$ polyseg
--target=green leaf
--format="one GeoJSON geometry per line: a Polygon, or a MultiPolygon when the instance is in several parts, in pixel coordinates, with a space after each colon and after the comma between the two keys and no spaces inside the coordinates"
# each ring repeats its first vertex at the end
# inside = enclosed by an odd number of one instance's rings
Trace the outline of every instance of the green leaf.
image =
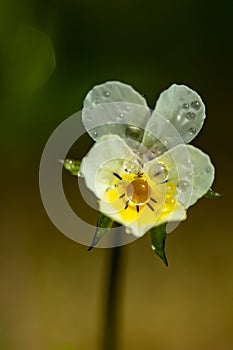
{"type": "Polygon", "coordinates": [[[112,227],[114,223],[114,221],[103,214],[101,213],[100,212],[97,223],[97,228],[92,242],[88,250],[89,251],[95,247],[99,241],[105,234],[109,232],[109,231],[112,227]]]}
{"type": "Polygon", "coordinates": [[[166,230],[166,226],[167,224],[166,223],[159,226],[152,228],[149,232],[151,237],[152,247],[152,248],[158,256],[162,259],[166,266],[168,266],[168,263],[165,252],[165,243],[167,235],[166,230]]]}
{"type": "Polygon", "coordinates": [[[79,171],[81,163],[81,161],[69,159],[70,158],[66,159],[65,160],[63,164],[64,168],[73,175],[76,176],[78,176],[79,171]]]}
{"type": "Polygon", "coordinates": [[[212,199],[218,199],[222,197],[223,195],[211,189],[207,190],[209,191],[204,195],[205,198],[212,199]]]}

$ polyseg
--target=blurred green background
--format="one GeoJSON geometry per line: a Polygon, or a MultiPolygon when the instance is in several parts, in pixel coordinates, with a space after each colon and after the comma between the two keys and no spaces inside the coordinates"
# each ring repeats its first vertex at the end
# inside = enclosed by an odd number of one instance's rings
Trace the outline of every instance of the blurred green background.
{"type": "MultiPolygon", "coordinates": [[[[40,199],[38,183],[39,162],[46,141],[55,128],[66,118],[82,108],[83,98],[90,88],[99,83],[114,79],[128,83],[145,95],[151,108],[161,91],[174,82],[186,84],[199,92],[206,104],[208,116],[205,126],[193,143],[211,155],[217,170],[214,188],[225,195],[220,201],[202,200],[189,211],[189,219],[180,225],[167,241],[168,269],[164,267],[151,250],[147,236],[123,248],[123,276],[119,300],[121,315],[119,327],[119,349],[172,350],[229,350],[233,348],[233,241],[231,217],[232,213],[232,129],[233,91],[232,2],[224,0],[219,3],[198,0],[156,1],[121,0],[115,1],[70,0],[66,1],[4,0],[0,5],[0,91],[2,168],[1,173],[0,311],[0,350],[98,350],[101,340],[109,250],[95,249],[88,253],[86,248],[68,239],[54,227],[47,216],[40,199]]],[[[67,174],[66,181],[71,192],[76,185],[75,180],[67,174]]],[[[91,220],[97,219],[90,212],[91,220]]]]}

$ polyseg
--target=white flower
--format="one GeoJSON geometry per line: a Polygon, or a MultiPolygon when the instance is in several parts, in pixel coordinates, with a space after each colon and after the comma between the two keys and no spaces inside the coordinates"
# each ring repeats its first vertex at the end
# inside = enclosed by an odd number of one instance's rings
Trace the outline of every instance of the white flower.
{"type": "Polygon", "coordinates": [[[154,111],[150,111],[144,98],[130,86],[119,82],[109,82],[96,86],[86,95],[82,116],[83,123],[87,131],[96,142],[81,163],[81,170],[87,186],[97,197],[99,201],[99,210],[107,216],[126,227],[126,232],[131,233],[139,238],[152,228],[166,222],[183,221],[186,217],[187,208],[192,205],[208,191],[214,179],[214,168],[208,156],[197,148],[185,144],[192,140],[200,130],[203,124],[205,116],[205,107],[199,95],[189,88],[183,85],[173,85],[161,94],[156,104],[154,111]]]}

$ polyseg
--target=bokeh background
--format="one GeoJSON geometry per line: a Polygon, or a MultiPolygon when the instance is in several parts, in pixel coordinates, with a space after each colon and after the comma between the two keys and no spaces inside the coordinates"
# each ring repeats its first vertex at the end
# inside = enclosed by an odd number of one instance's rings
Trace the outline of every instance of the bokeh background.
{"type": "MultiPolygon", "coordinates": [[[[109,250],[97,249],[87,252],[86,247],[70,240],[57,230],[49,220],[41,202],[38,184],[38,171],[41,154],[48,137],[63,120],[81,108],[84,95],[96,84],[113,79],[128,83],[144,94],[152,108],[159,93],[173,82],[186,84],[199,92],[206,103],[208,116],[203,129],[193,143],[211,155],[217,170],[214,188],[224,194],[223,199],[216,201],[204,199],[189,210],[188,220],[180,225],[167,241],[168,268],[164,267],[151,250],[149,237],[145,237],[123,248],[122,269],[122,282],[119,289],[119,349],[172,350],[231,350],[233,346],[233,289],[232,168],[233,53],[232,2],[224,0],[219,3],[197,0],[156,1],[122,0],[113,1],[99,0],[40,1],[36,0],[3,0],[0,5],[0,55],[1,163],[0,309],[0,350],[99,350],[101,342],[106,292],[106,280],[109,264],[109,250]]],[[[66,186],[74,203],[77,190],[75,180],[68,174],[64,174],[66,186]]],[[[80,146],[81,153],[91,145],[87,137],[80,146]]],[[[86,214],[94,222],[97,216],[87,210],[86,214]]]]}

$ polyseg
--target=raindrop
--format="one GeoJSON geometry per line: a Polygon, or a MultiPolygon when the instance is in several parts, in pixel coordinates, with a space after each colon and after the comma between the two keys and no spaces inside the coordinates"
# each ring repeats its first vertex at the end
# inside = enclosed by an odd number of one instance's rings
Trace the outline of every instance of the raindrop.
{"type": "Polygon", "coordinates": [[[138,127],[136,126],[130,125],[126,128],[125,135],[126,133],[126,137],[136,139],[137,141],[141,135],[142,130],[138,127]]]}
{"type": "Polygon", "coordinates": [[[191,127],[189,130],[190,134],[194,135],[194,133],[195,135],[197,131],[196,128],[191,127]]]}
{"type": "Polygon", "coordinates": [[[124,118],[124,114],[122,113],[120,113],[116,118],[116,119],[118,122],[122,122],[124,118]]]}
{"type": "Polygon", "coordinates": [[[95,104],[99,104],[100,103],[100,99],[97,98],[95,101],[95,104]]]}
{"type": "Polygon", "coordinates": [[[174,146],[174,139],[173,139],[170,137],[166,137],[164,138],[163,138],[160,140],[163,146],[164,146],[168,149],[169,149],[174,146]]]}
{"type": "Polygon", "coordinates": [[[196,110],[199,110],[201,106],[201,103],[198,101],[194,101],[191,103],[191,107],[196,110]]]}
{"type": "Polygon", "coordinates": [[[125,231],[127,234],[132,234],[132,229],[128,227],[127,228],[126,226],[125,231]]]}
{"type": "Polygon", "coordinates": [[[98,132],[97,131],[93,131],[92,135],[94,136],[92,137],[97,137],[98,136],[98,132]]]}
{"type": "Polygon", "coordinates": [[[106,91],[103,93],[104,97],[110,97],[110,92],[108,91],[106,91]]]}
{"type": "Polygon", "coordinates": [[[182,180],[178,182],[177,187],[178,191],[183,192],[187,191],[188,187],[189,189],[189,184],[186,180],[182,180]]]}
{"type": "Polygon", "coordinates": [[[167,168],[165,164],[161,162],[157,162],[157,163],[150,166],[148,173],[149,176],[155,183],[160,184],[167,182],[168,178],[168,172],[167,168]]]}
{"type": "Polygon", "coordinates": [[[207,173],[210,173],[211,170],[210,167],[208,167],[205,169],[207,173]]]}
{"type": "Polygon", "coordinates": [[[83,178],[84,177],[81,171],[78,171],[77,176],[81,178],[83,178]]]}
{"type": "Polygon", "coordinates": [[[182,108],[187,110],[188,108],[189,110],[189,104],[188,103],[184,103],[182,106],[182,108]]]}
{"type": "Polygon", "coordinates": [[[196,116],[195,113],[191,112],[189,112],[186,114],[186,118],[189,120],[194,120],[196,116]]]}
{"type": "Polygon", "coordinates": [[[141,168],[139,164],[139,160],[136,158],[134,159],[129,159],[125,160],[123,164],[123,168],[126,173],[129,173],[136,174],[141,171],[141,168]]]}
{"type": "Polygon", "coordinates": [[[127,111],[130,111],[130,107],[128,105],[126,108],[127,111]]]}

